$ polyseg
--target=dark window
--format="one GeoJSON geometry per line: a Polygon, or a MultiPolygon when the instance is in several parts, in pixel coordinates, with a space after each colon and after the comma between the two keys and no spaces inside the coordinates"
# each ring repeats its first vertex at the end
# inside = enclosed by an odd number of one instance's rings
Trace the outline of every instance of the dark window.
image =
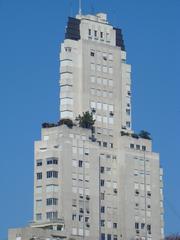
{"type": "Polygon", "coordinates": [[[42,172],[38,173],[37,174],[37,178],[38,180],[42,179],[42,172]]]}
{"type": "Polygon", "coordinates": [[[91,35],[91,29],[89,29],[88,32],[89,35],[91,35]]]}
{"type": "Polygon", "coordinates": [[[129,115],[130,115],[130,109],[126,109],[126,114],[129,115]]]}
{"type": "Polygon", "coordinates": [[[46,214],[46,218],[50,220],[57,220],[58,218],[58,212],[47,212],[46,214]]]}
{"type": "Polygon", "coordinates": [[[113,240],[118,240],[118,239],[117,235],[114,235],[113,238],[113,240]]]}
{"type": "Polygon", "coordinates": [[[134,144],[130,144],[130,148],[133,149],[134,148],[134,144]]]}
{"type": "Polygon", "coordinates": [[[145,151],[146,151],[146,146],[142,146],[142,150],[145,151]]]}
{"type": "Polygon", "coordinates": [[[150,231],[151,231],[151,225],[148,224],[147,226],[147,230],[150,231]]]}
{"type": "Polygon", "coordinates": [[[110,147],[113,148],[113,143],[110,143],[110,147]]]}
{"type": "Polygon", "coordinates": [[[94,57],[95,55],[95,54],[92,50],[90,54],[90,55],[94,57]]]}
{"type": "Polygon", "coordinates": [[[105,240],[105,234],[103,233],[101,233],[101,240],[105,240]]]}
{"type": "Polygon", "coordinates": [[[57,165],[58,163],[58,159],[56,158],[48,158],[47,161],[47,165],[53,165],[51,164],[57,165]]]}
{"type": "Polygon", "coordinates": [[[101,206],[101,213],[105,213],[105,207],[103,206],[101,206]]]}
{"type": "Polygon", "coordinates": [[[81,160],[79,160],[79,164],[78,165],[79,167],[83,167],[83,161],[81,160]]]}
{"type": "Polygon", "coordinates": [[[103,147],[107,147],[107,142],[103,142],[103,147]]]}
{"type": "Polygon", "coordinates": [[[105,185],[105,181],[101,179],[101,186],[104,186],[105,185]]]}
{"type": "Polygon", "coordinates": [[[103,173],[104,173],[104,167],[103,166],[100,168],[100,172],[103,173]]]}
{"type": "Polygon", "coordinates": [[[85,222],[88,222],[89,221],[89,217],[85,217],[85,222]]]}
{"type": "Polygon", "coordinates": [[[140,145],[136,145],[136,149],[139,150],[140,150],[140,145]]]}
{"type": "Polygon", "coordinates": [[[56,171],[47,171],[47,178],[58,178],[58,172],[56,171]]]}
{"type": "Polygon", "coordinates": [[[135,229],[139,229],[139,223],[136,222],[135,225],[135,229]]]}
{"type": "Polygon", "coordinates": [[[72,220],[76,220],[76,214],[73,214],[72,216],[72,220]]]}
{"type": "Polygon", "coordinates": [[[101,193],[101,200],[104,200],[105,198],[105,194],[103,193],[101,193]]]}
{"type": "Polygon", "coordinates": [[[35,165],[39,166],[42,166],[42,160],[40,158],[38,161],[37,159],[37,164],[35,165]]]}
{"type": "Polygon", "coordinates": [[[104,227],[105,225],[105,220],[101,220],[101,227],[104,227]]]}
{"type": "Polygon", "coordinates": [[[117,228],[117,223],[113,223],[113,228],[117,228]]]}
{"type": "Polygon", "coordinates": [[[144,229],[145,225],[145,223],[141,223],[141,229],[144,229]]]}
{"type": "Polygon", "coordinates": [[[58,199],[56,198],[50,198],[46,199],[46,204],[47,206],[54,205],[58,205],[58,199]]]}
{"type": "Polygon", "coordinates": [[[103,32],[100,32],[100,37],[103,38],[104,36],[103,32]]]}
{"type": "Polygon", "coordinates": [[[94,31],[94,36],[97,37],[97,30],[94,31]]]}
{"type": "Polygon", "coordinates": [[[101,141],[97,141],[99,145],[100,147],[101,145],[101,141]]]}
{"type": "Polygon", "coordinates": [[[111,240],[111,234],[107,234],[107,240],[111,240]]]}

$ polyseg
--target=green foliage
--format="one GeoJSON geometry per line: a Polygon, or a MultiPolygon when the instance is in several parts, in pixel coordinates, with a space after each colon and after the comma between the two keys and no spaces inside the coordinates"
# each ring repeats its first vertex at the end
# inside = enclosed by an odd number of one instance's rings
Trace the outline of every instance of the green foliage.
{"type": "Polygon", "coordinates": [[[151,140],[152,138],[151,139],[151,134],[149,132],[142,130],[141,130],[139,134],[139,138],[140,137],[144,139],[151,140]]]}
{"type": "Polygon", "coordinates": [[[84,111],[82,117],[80,114],[76,119],[78,122],[80,127],[89,129],[93,129],[93,126],[95,122],[95,120],[93,120],[93,114],[91,113],[88,112],[90,111],[86,111],[85,113],[84,111]]]}
{"type": "Polygon", "coordinates": [[[65,125],[69,127],[70,128],[74,127],[73,126],[73,121],[70,119],[61,119],[58,123],[59,127],[61,125],[65,125]]]}
{"type": "Polygon", "coordinates": [[[46,122],[42,124],[42,128],[51,128],[63,125],[69,126],[67,127],[71,128],[73,127],[73,121],[70,119],[62,119],[57,123],[48,123],[46,122]]]}

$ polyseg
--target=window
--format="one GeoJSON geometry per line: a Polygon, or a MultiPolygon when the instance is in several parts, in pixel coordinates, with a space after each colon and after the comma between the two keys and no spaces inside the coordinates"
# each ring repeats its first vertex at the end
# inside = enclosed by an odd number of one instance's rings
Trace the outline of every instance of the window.
{"type": "Polygon", "coordinates": [[[104,169],[105,170],[103,166],[100,168],[100,172],[103,173],[104,173],[104,169]]]}
{"type": "Polygon", "coordinates": [[[107,234],[107,240],[111,240],[111,234],[107,234]]]}
{"type": "Polygon", "coordinates": [[[58,172],[56,171],[47,171],[47,178],[58,178],[58,172]]]}
{"type": "Polygon", "coordinates": [[[142,150],[145,151],[146,151],[146,146],[142,146],[142,150]]]}
{"type": "Polygon", "coordinates": [[[109,60],[112,61],[113,59],[113,55],[111,54],[109,54],[109,60]]]}
{"type": "Polygon", "coordinates": [[[102,108],[102,103],[99,103],[98,101],[97,105],[97,109],[101,110],[102,108]]]}
{"type": "Polygon", "coordinates": [[[57,220],[58,218],[58,212],[47,212],[46,214],[46,218],[49,220],[57,220]]]}
{"type": "Polygon", "coordinates": [[[72,48],[70,47],[65,47],[65,51],[67,52],[71,52],[72,48]]]}
{"type": "Polygon", "coordinates": [[[117,223],[113,223],[113,228],[117,229],[115,228],[117,228],[117,223]]]}
{"type": "Polygon", "coordinates": [[[57,165],[58,163],[58,159],[56,158],[48,158],[47,161],[47,165],[53,165],[51,164],[57,165]]]}
{"type": "Polygon", "coordinates": [[[118,236],[116,235],[114,235],[113,238],[113,240],[118,240],[118,236]]]}
{"type": "Polygon", "coordinates": [[[103,147],[107,147],[107,142],[103,142],[103,147]]]}
{"type": "Polygon", "coordinates": [[[91,36],[91,29],[88,29],[88,35],[91,36]]]}
{"type": "Polygon", "coordinates": [[[103,38],[104,36],[103,32],[100,32],[100,37],[103,38]]]}
{"type": "Polygon", "coordinates": [[[113,81],[111,80],[109,80],[109,86],[112,87],[113,85],[113,81]]]}
{"type": "Polygon", "coordinates": [[[52,184],[46,186],[46,190],[47,194],[49,192],[58,192],[58,185],[52,184]]]}
{"type": "Polygon", "coordinates": [[[97,66],[97,71],[101,71],[101,65],[99,63],[97,66]]]}
{"type": "Polygon", "coordinates": [[[109,73],[112,74],[113,74],[113,68],[111,67],[109,67],[109,73]]]}
{"type": "Polygon", "coordinates": [[[135,222],[135,229],[139,229],[139,223],[135,222]]]}
{"type": "Polygon", "coordinates": [[[103,206],[101,206],[101,213],[105,213],[105,207],[103,206]]]}
{"type": "Polygon", "coordinates": [[[37,180],[41,180],[42,178],[42,172],[38,173],[37,174],[37,180]]]}
{"type": "Polygon", "coordinates": [[[101,181],[101,186],[104,186],[105,185],[105,181],[101,179],[100,183],[101,181]]]}
{"type": "Polygon", "coordinates": [[[92,109],[96,109],[96,103],[94,102],[90,102],[90,106],[92,109]]]}
{"type": "Polygon", "coordinates": [[[94,30],[94,36],[97,37],[97,30],[94,30]]]}
{"type": "Polygon", "coordinates": [[[113,148],[113,143],[110,143],[110,148],[113,148]]]}
{"type": "Polygon", "coordinates": [[[134,148],[134,144],[130,144],[130,148],[133,149],[134,148]]]}
{"type": "Polygon", "coordinates": [[[83,161],[81,160],[79,160],[79,164],[78,165],[79,167],[83,167],[83,161]]]}
{"type": "Polygon", "coordinates": [[[97,79],[97,84],[101,84],[102,82],[101,78],[99,76],[97,79]]]}
{"type": "Polygon", "coordinates": [[[38,161],[37,159],[36,165],[38,166],[42,166],[42,160],[40,158],[38,161]]]}
{"type": "Polygon", "coordinates": [[[103,79],[103,85],[107,85],[107,79],[103,79]]]}
{"type": "Polygon", "coordinates": [[[37,186],[36,188],[36,192],[37,194],[41,194],[42,192],[42,186],[37,186]]]}
{"type": "Polygon", "coordinates": [[[95,52],[93,51],[91,51],[90,54],[90,56],[94,57],[95,56],[95,52]]]}
{"type": "Polygon", "coordinates": [[[73,99],[71,98],[62,98],[61,101],[61,105],[72,105],[73,103],[73,99]]]}
{"type": "Polygon", "coordinates": [[[91,83],[95,83],[95,76],[91,76],[90,79],[91,79],[91,83]]]}
{"type": "Polygon", "coordinates": [[[107,117],[103,117],[103,123],[107,123],[108,120],[107,117]]]}
{"type": "Polygon", "coordinates": [[[95,64],[93,63],[91,63],[91,70],[94,71],[95,71],[95,64]]]}
{"type": "Polygon", "coordinates": [[[126,127],[130,128],[130,122],[128,120],[126,123],[126,127]]]}
{"type": "Polygon", "coordinates": [[[105,198],[105,194],[103,193],[101,193],[101,200],[104,200],[105,198]]]}
{"type": "Polygon", "coordinates": [[[36,200],[36,206],[37,208],[41,208],[42,206],[42,200],[38,199],[40,200],[36,200]]]}
{"type": "Polygon", "coordinates": [[[79,221],[82,222],[83,220],[83,215],[79,215],[79,221]]]}
{"type": "Polygon", "coordinates": [[[130,115],[130,109],[126,109],[126,113],[129,117],[130,115]]]}
{"type": "Polygon", "coordinates": [[[43,214],[39,213],[37,214],[36,215],[36,220],[38,221],[42,220],[42,215],[43,214]]]}
{"type": "Polygon", "coordinates": [[[136,145],[136,149],[139,150],[140,150],[140,145],[136,145]]]}
{"type": "Polygon", "coordinates": [[[58,199],[56,198],[47,198],[46,201],[46,205],[49,206],[54,205],[58,205],[58,199]]]}
{"type": "Polygon", "coordinates": [[[103,233],[101,233],[101,240],[105,240],[105,234],[103,233]]]}
{"type": "Polygon", "coordinates": [[[104,227],[105,225],[105,220],[101,220],[101,227],[104,227]]]}
{"type": "Polygon", "coordinates": [[[74,214],[73,213],[72,218],[73,221],[76,220],[76,214],[74,214]]]}
{"type": "Polygon", "coordinates": [[[103,66],[103,72],[106,73],[107,73],[107,66],[103,66]]]}
{"type": "Polygon", "coordinates": [[[113,124],[114,122],[114,121],[113,117],[110,117],[109,120],[109,124],[113,124]]]}
{"type": "Polygon", "coordinates": [[[145,227],[145,223],[141,223],[141,229],[144,229],[145,227]]]}

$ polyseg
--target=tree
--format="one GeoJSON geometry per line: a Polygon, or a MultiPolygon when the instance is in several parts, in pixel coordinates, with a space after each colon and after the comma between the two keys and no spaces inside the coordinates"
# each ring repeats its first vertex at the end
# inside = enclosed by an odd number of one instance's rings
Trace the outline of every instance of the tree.
{"type": "Polygon", "coordinates": [[[59,127],[61,125],[65,125],[69,127],[70,128],[74,127],[73,126],[73,121],[70,119],[61,119],[58,123],[59,127]]]}
{"type": "Polygon", "coordinates": [[[151,134],[149,132],[142,130],[141,130],[139,134],[139,138],[140,137],[144,139],[151,140],[152,138],[151,139],[151,134]]]}
{"type": "Polygon", "coordinates": [[[84,111],[82,117],[80,114],[76,119],[78,122],[80,127],[90,129],[92,130],[93,128],[93,126],[95,122],[95,120],[93,120],[93,114],[91,113],[88,112],[90,111],[86,111],[85,113],[84,111]]]}

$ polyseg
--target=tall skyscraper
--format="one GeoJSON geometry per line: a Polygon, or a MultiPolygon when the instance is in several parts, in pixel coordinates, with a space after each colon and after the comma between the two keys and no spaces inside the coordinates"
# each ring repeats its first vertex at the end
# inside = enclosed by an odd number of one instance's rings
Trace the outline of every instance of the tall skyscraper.
{"type": "Polygon", "coordinates": [[[149,134],[143,130],[139,135],[132,130],[131,111],[131,66],[126,63],[126,52],[121,29],[115,28],[108,23],[106,14],[100,13],[96,15],[78,15],[74,18],[70,17],[66,28],[65,39],[61,45],[60,62],[60,124],[43,124],[41,140],[35,142],[34,181],[34,220],[30,227],[23,229],[9,230],[9,240],[25,240],[36,237],[40,239],[66,239],[107,240],[164,240],[163,205],[163,185],[162,178],[163,172],[160,167],[159,154],[152,151],[152,142],[149,134]],[[77,117],[84,112],[89,112],[95,121],[93,130],[78,125],[77,117]]]}

